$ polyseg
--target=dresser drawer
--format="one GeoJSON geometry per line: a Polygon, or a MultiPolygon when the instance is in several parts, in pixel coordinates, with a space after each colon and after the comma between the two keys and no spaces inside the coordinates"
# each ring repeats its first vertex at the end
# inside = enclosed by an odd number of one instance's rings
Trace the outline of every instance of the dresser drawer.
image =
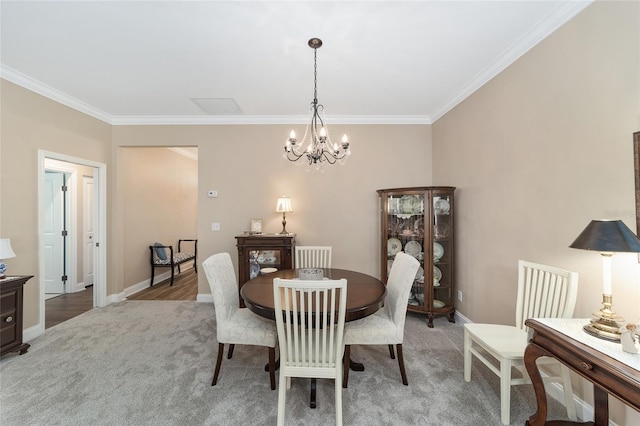
{"type": "Polygon", "coordinates": [[[4,313],[9,310],[15,310],[17,303],[17,290],[13,291],[9,291],[0,295],[0,312],[4,313]]]}

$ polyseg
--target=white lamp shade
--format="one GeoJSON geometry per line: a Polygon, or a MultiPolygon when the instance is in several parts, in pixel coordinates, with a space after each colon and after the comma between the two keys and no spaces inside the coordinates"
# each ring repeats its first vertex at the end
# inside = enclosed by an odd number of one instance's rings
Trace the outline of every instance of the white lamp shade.
{"type": "Polygon", "coordinates": [[[0,259],[5,259],[12,258],[17,257],[12,249],[10,242],[10,239],[0,239],[0,259]]]}
{"type": "Polygon", "coordinates": [[[283,197],[278,198],[276,210],[276,212],[292,212],[293,210],[292,211],[291,201],[289,197],[287,197],[283,196],[283,197]]]}

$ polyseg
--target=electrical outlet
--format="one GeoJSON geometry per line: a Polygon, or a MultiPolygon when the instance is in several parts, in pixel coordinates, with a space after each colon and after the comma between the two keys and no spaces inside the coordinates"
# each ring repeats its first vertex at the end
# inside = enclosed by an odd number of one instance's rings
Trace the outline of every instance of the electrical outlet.
{"type": "Polygon", "coordinates": [[[219,231],[220,229],[220,223],[212,223],[211,228],[212,231],[219,231]]]}
{"type": "Polygon", "coordinates": [[[462,301],[463,299],[462,291],[458,290],[457,293],[457,297],[458,301],[462,301]]]}
{"type": "Polygon", "coordinates": [[[208,197],[211,198],[217,198],[218,196],[218,191],[216,190],[209,190],[208,193],[208,197]]]}

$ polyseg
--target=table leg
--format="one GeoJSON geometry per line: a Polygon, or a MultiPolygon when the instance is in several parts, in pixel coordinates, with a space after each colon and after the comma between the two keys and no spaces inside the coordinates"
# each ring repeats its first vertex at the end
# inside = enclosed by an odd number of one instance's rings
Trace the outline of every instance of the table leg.
{"type": "Polygon", "coordinates": [[[543,382],[535,360],[541,356],[551,356],[548,352],[533,343],[529,343],[525,349],[524,358],[524,363],[532,383],[536,397],[537,407],[537,412],[526,421],[525,425],[530,426],[541,426],[545,425],[547,414],[547,404],[546,395],[543,382]]]}
{"type": "Polygon", "coordinates": [[[311,382],[310,405],[310,408],[315,409],[317,405],[316,400],[316,396],[317,382],[316,384],[317,379],[312,377],[311,382]]]}
{"type": "Polygon", "coordinates": [[[601,387],[594,384],[593,388],[594,390],[594,426],[606,426],[609,424],[608,401],[608,393],[603,389],[601,387]]]}

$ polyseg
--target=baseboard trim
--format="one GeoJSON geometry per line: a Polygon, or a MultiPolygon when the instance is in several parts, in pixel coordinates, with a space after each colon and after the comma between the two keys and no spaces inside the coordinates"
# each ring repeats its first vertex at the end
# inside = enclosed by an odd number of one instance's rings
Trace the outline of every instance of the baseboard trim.
{"type": "Polygon", "coordinates": [[[202,294],[199,293],[197,296],[196,301],[199,303],[213,303],[213,298],[212,294],[208,293],[202,294]]]}

